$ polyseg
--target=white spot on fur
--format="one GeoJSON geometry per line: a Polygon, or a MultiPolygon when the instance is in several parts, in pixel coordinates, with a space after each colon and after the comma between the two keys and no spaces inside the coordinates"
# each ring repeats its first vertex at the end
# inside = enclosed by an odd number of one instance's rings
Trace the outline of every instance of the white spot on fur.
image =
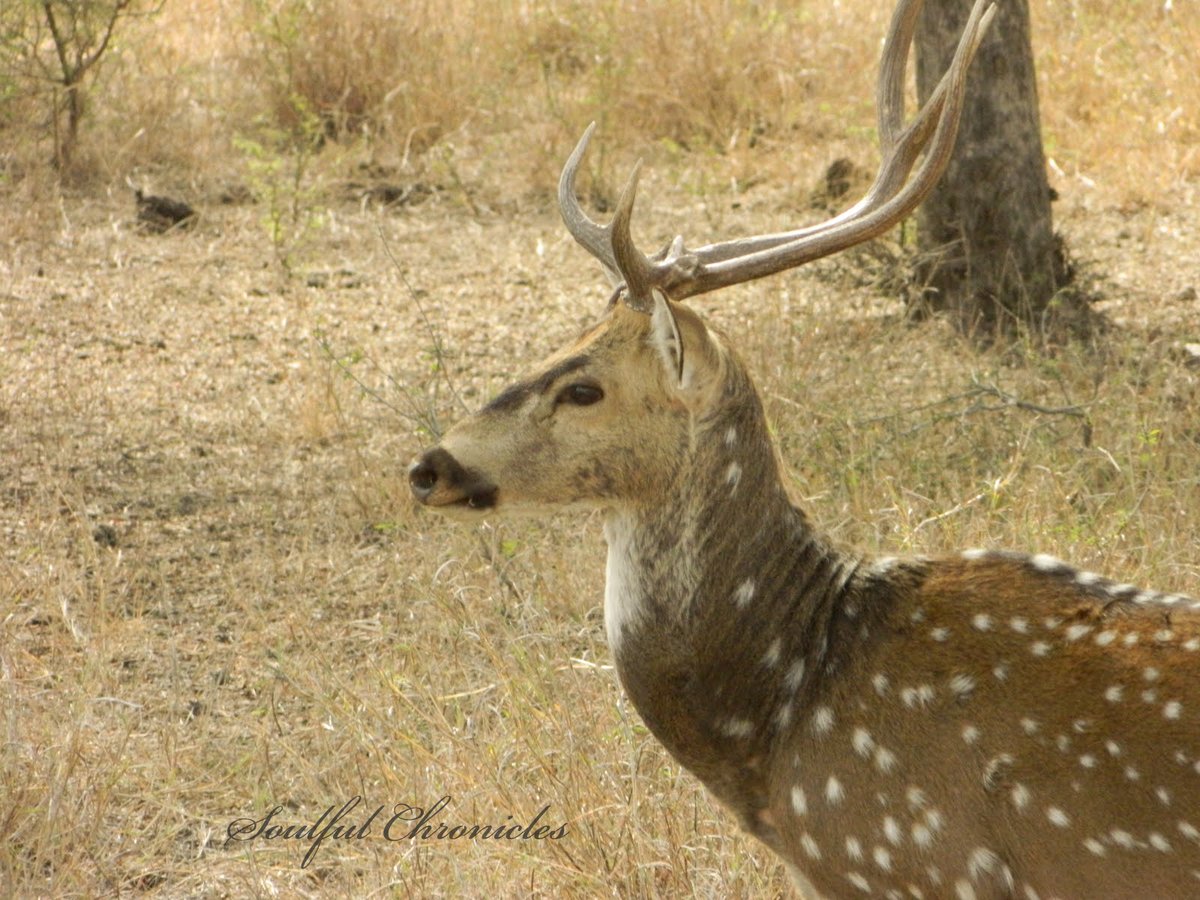
{"type": "Polygon", "coordinates": [[[1035,734],[1039,729],[1039,723],[1031,718],[1025,717],[1020,720],[1020,724],[1025,733],[1029,735],[1035,734]]]}
{"type": "Polygon", "coordinates": [[[854,730],[852,738],[852,744],[856,753],[865,758],[870,757],[874,746],[874,742],[869,733],[863,728],[859,727],[854,730]]]}
{"type": "Polygon", "coordinates": [[[821,852],[819,846],[814,839],[808,832],[804,832],[801,837],[801,844],[804,851],[811,859],[816,860],[821,859],[821,852]]]}
{"type": "Polygon", "coordinates": [[[968,873],[973,880],[978,880],[984,875],[997,871],[1002,865],[1000,858],[994,851],[984,847],[975,847],[968,856],[968,873]]]}
{"type": "Polygon", "coordinates": [[[726,473],[726,482],[730,487],[730,492],[733,493],[736,489],[740,481],[742,470],[740,464],[735,461],[729,463],[726,473]]]}
{"type": "Polygon", "coordinates": [[[980,736],[980,730],[973,725],[968,724],[963,726],[961,733],[963,741],[969,745],[977,742],[980,736]]]}
{"type": "Polygon", "coordinates": [[[1121,701],[1123,692],[1123,686],[1118,684],[1108,686],[1104,693],[1105,700],[1111,703],[1117,703],[1121,701]]]}
{"type": "Polygon", "coordinates": [[[883,576],[888,574],[897,566],[900,561],[898,557],[892,556],[886,556],[877,559],[872,563],[869,569],[870,573],[876,576],[883,576]]]}
{"type": "Polygon", "coordinates": [[[1111,756],[1116,757],[1121,755],[1121,747],[1114,741],[1110,739],[1105,741],[1105,745],[1106,749],[1111,756]]]}
{"type": "Polygon", "coordinates": [[[883,831],[886,838],[893,846],[899,846],[903,840],[903,830],[893,816],[885,816],[883,820],[883,831]]]}
{"type": "Polygon", "coordinates": [[[754,732],[754,723],[750,720],[744,718],[732,717],[722,723],[721,728],[722,732],[726,735],[733,738],[743,738],[748,736],[754,732]]]}
{"type": "Polygon", "coordinates": [[[1066,813],[1059,807],[1051,806],[1046,808],[1046,815],[1048,820],[1057,827],[1064,828],[1070,826],[1070,820],[1066,813]]]}
{"type": "Polygon", "coordinates": [[[992,626],[992,620],[990,616],[984,613],[977,613],[972,618],[972,626],[977,630],[983,632],[989,631],[992,626]]]}
{"type": "Polygon", "coordinates": [[[778,663],[780,659],[782,650],[782,639],[777,637],[773,640],[764,654],[761,661],[762,665],[767,668],[774,668],[778,663]]]}
{"type": "Polygon", "coordinates": [[[1015,616],[1010,619],[1009,623],[1011,630],[1022,635],[1028,633],[1028,621],[1025,617],[1015,616]]]}
{"type": "Polygon", "coordinates": [[[846,856],[853,861],[861,861],[863,858],[863,853],[860,841],[855,836],[846,836],[845,841],[846,856]]]}
{"type": "Polygon", "coordinates": [[[1101,632],[1095,637],[1094,641],[1097,645],[1102,647],[1110,645],[1117,637],[1116,632],[1110,630],[1106,630],[1101,632]]]}
{"type": "Polygon", "coordinates": [[[901,692],[901,698],[905,705],[911,708],[924,708],[929,706],[933,701],[935,693],[932,687],[928,685],[920,685],[916,687],[904,688],[901,692]]]}
{"type": "Polygon", "coordinates": [[[823,736],[827,734],[832,730],[834,723],[834,715],[832,709],[827,706],[822,706],[817,708],[813,715],[812,720],[811,728],[814,734],[823,736]]]}
{"type": "Polygon", "coordinates": [[[861,874],[857,872],[849,872],[846,877],[856,888],[865,893],[871,893],[871,887],[869,881],[861,874]]]}
{"type": "Polygon", "coordinates": [[[879,771],[884,774],[891,774],[894,770],[897,762],[895,754],[891,751],[883,747],[878,747],[874,754],[874,764],[879,771]]]}
{"type": "Polygon", "coordinates": [[[793,715],[793,710],[792,701],[789,699],[779,707],[774,716],[774,723],[778,729],[784,729],[791,723],[793,715]]]}
{"type": "Polygon", "coordinates": [[[989,555],[989,551],[984,548],[973,548],[962,551],[961,555],[963,559],[971,561],[980,560],[985,558],[989,555]]]}
{"type": "Polygon", "coordinates": [[[733,596],[735,604],[738,608],[743,608],[749,604],[755,593],[755,584],[753,578],[748,578],[741,583],[736,590],[733,596]]]}
{"type": "Polygon", "coordinates": [[[875,863],[882,871],[890,872],[892,868],[891,855],[890,851],[886,848],[882,846],[876,846],[873,850],[872,856],[875,863]]]}
{"type": "Polygon", "coordinates": [[[828,804],[832,806],[840,804],[844,798],[844,789],[840,781],[834,775],[830,775],[826,782],[825,791],[825,797],[828,804]]]}
{"type": "Polygon", "coordinates": [[[1093,854],[1099,857],[1105,857],[1106,851],[1102,843],[1094,838],[1087,838],[1082,842],[1084,847],[1093,854]]]}
{"type": "Polygon", "coordinates": [[[1169,806],[1171,803],[1171,796],[1170,791],[1166,788],[1161,786],[1156,788],[1155,793],[1160,802],[1165,806],[1169,806]]]}
{"type": "Polygon", "coordinates": [[[1091,586],[1103,580],[1099,574],[1091,571],[1081,571],[1076,573],[1074,579],[1077,584],[1084,586],[1091,586]]]}
{"type": "Polygon", "coordinates": [[[795,691],[800,685],[803,679],[805,670],[805,659],[801,656],[791,664],[784,677],[785,686],[790,690],[795,691]]]}
{"type": "Polygon", "coordinates": [[[955,889],[957,900],[977,900],[977,896],[973,887],[966,879],[958,879],[955,883],[955,889]]]}
{"type": "Polygon", "coordinates": [[[1084,754],[1079,757],[1079,762],[1082,767],[1090,769],[1096,767],[1097,761],[1095,757],[1091,754],[1084,754]]]}
{"type": "Polygon", "coordinates": [[[1036,554],[1030,558],[1030,562],[1033,567],[1041,572],[1052,573],[1067,571],[1070,567],[1056,557],[1046,554],[1036,554]]]}
{"type": "Polygon", "coordinates": [[[889,688],[889,681],[887,677],[880,672],[873,676],[872,683],[877,694],[881,697],[885,696],[889,688]]]}
{"type": "Polygon", "coordinates": [[[725,431],[724,442],[726,447],[731,448],[737,443],[738,433],[736,427],[731,426],[725,431]]]}
{"type": "Polygon", "coordinates": [[[1030,647],[1030,651],[1034,656],[1043,657],[1049,653],[1050,649],[1050,645],[1044,641],[1035,641],[1030,647]]]}
{"type": "Polygon", "coordinates": [[[938,627],[930,630],[930,636],[934,641],[941,642],[945,642],[949,635],[949,629],[944,627],[938,627]]]}
{"type": "Polygon", "coordinates": [[[801,786],[795,785],[791,790],[791,801],[792,807],[796,815],[802,816],[807,814],[808,808],[806,794],[801,786]]]}
{"type": "Polygon", "coordinates": [[[1165,719],[1176,720],[1180,718],[1181,710],[1181,705],[1179,701],[1167,701],[1163,708],[1163,715],[1165,719]]]}
{"type": "Polygon", "coordinates": [[[968,675],[960,673],[952,676],[949,682],[949,686],[952,693],[955,694],[957,699],[962,700],[966,699],[974,691],[976,684],[975,679],[968,675]]]}
{"type": "Polygon", "coordinates": [[[1109,832],[1112,842],[1125,849],[1134,849],[1137,843],[1129,832],[1119,829],[1114,828],[1109,832]]]}
{"type": "Polygon", "coordinates": [[[1168,840],[1161,834],[1157,832],[1153,832],[1148,835],[1148,840],[1151,846],[1163,853],[1172,852],[1172,848],[1168,840]]]}
{"type": "Polygon", "coordinates": [[[1014,806],[1020,811],[1024,811],[1030,802],[1031,796],[1029,790],[1023,785],[1019,783],[1014,785],[1010,793],[1010,799],[1014,806]]]}
{"type": "Polygon", "coordinates": [[[1092,631],[1092,626],[1081,624],[1076,624],[1068,627],[1065,632],[1067,641],[1077,641],[1092,631]]]}

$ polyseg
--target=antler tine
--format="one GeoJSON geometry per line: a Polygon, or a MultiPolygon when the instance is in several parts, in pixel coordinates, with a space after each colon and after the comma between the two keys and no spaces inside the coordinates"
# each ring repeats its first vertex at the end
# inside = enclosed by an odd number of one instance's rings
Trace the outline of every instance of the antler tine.
{"type": "Polygon", "coordinates": [[[591,219],[584,211],[578,200],[575,187],[576,174],[596,127],[594,120],[588,126],[564,165],[558,187],[558,197],[560,212],[565,225],[574,239],[602,264],[611,282],[615,285],[620,283],[621,279],[611,243],[611,226],[603,226],[591,219]]]}
{"type": "Polygon", "coordinates": [[[904,108],[904,86],[908,55],[923,0],[898,4],[894,11],[884,45],[877,84],[878,124],[879,139],[885,154],[895,145],[897,137],[903,126],[904,108]]]}
{"type": "Polygon", "coordinates": [[[633,307],[649,311],[652,307],[651,289],[654,285],[653,268],[649,260],[634,244],[631,234],[631,220],[642,162],[640,158],[635,164],[619,199],[616,211],[608,227],[611,231],[611,245],[617,268],[623,278],[627,288],[626,300],[633,307]]]}
{"type": "Polygon", "coordinates": [[[567,160],[560,176],[558,195],[561,216],[570,234],[600,262],[614,285],[625,284],[627,291],[627,301],[636,307],[650,308],[650,291],[654,284],[654,267],[634,243],[631,235],[631,219],[642,161],[637,161],[622,192],[612,220],[606,225],[601,225],[586,214],[579,203],[575,188],[575,178],[595,128],[594,121],[588,127],[567,160]]]}

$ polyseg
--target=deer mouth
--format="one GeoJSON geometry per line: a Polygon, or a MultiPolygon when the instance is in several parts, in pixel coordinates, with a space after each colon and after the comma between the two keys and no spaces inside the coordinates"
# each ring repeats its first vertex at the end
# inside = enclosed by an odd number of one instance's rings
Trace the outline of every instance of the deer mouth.
{"type": "Polygon", "coordinates": [[[496,506],[497,491],[495,487],[488,486],[470,493],[458,499],[442,505],[470,511],[483,512],[492,509],[496,506]]]}

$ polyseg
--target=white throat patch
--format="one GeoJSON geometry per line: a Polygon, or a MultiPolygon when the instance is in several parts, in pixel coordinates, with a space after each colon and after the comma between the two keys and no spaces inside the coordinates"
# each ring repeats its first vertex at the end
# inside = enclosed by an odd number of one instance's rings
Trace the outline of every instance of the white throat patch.
{"type": "Polygon", "coordinates": [[[624,630],[632,624],[642,610],[643,599],[637,571],[633,540],[634,526],[629,517],[615,513],[605,523],[604,530],[608,547],[604,612],[606,634],[610,648],[615,656],[624,630]]]}

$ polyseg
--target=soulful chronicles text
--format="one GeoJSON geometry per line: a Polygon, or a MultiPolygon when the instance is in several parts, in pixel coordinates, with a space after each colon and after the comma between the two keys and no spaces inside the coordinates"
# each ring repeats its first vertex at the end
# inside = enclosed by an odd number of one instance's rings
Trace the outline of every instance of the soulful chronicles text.
{"type": "Polygon", "coordinates": [[[401,803],[393,805],[390,812],[385,812],[386,804],[355,812],[363,803],[361,796],[355,796],[340,806],[330,805],[314,822],[285,824],[277,820],[284,812],[283,806],[276,806],[260,819],[240,818],[228,824],[226,843],[260,840],[293,840],[307,843],[308,847],[301,864],[302,869],[309,864],[324,841],[362,840],[377,834],[390,841],[419,840],[456,840],[465,839],[502,841],[559,840],[569,833],[565,822],[555,827],[541,823],[551,807],[546,804],[527,824],[508,814],[502,822],[481,824],[452,823],[440,818],[440,814],[451,802],[451,796],[444,796],[427,808],[401,803]]]}

